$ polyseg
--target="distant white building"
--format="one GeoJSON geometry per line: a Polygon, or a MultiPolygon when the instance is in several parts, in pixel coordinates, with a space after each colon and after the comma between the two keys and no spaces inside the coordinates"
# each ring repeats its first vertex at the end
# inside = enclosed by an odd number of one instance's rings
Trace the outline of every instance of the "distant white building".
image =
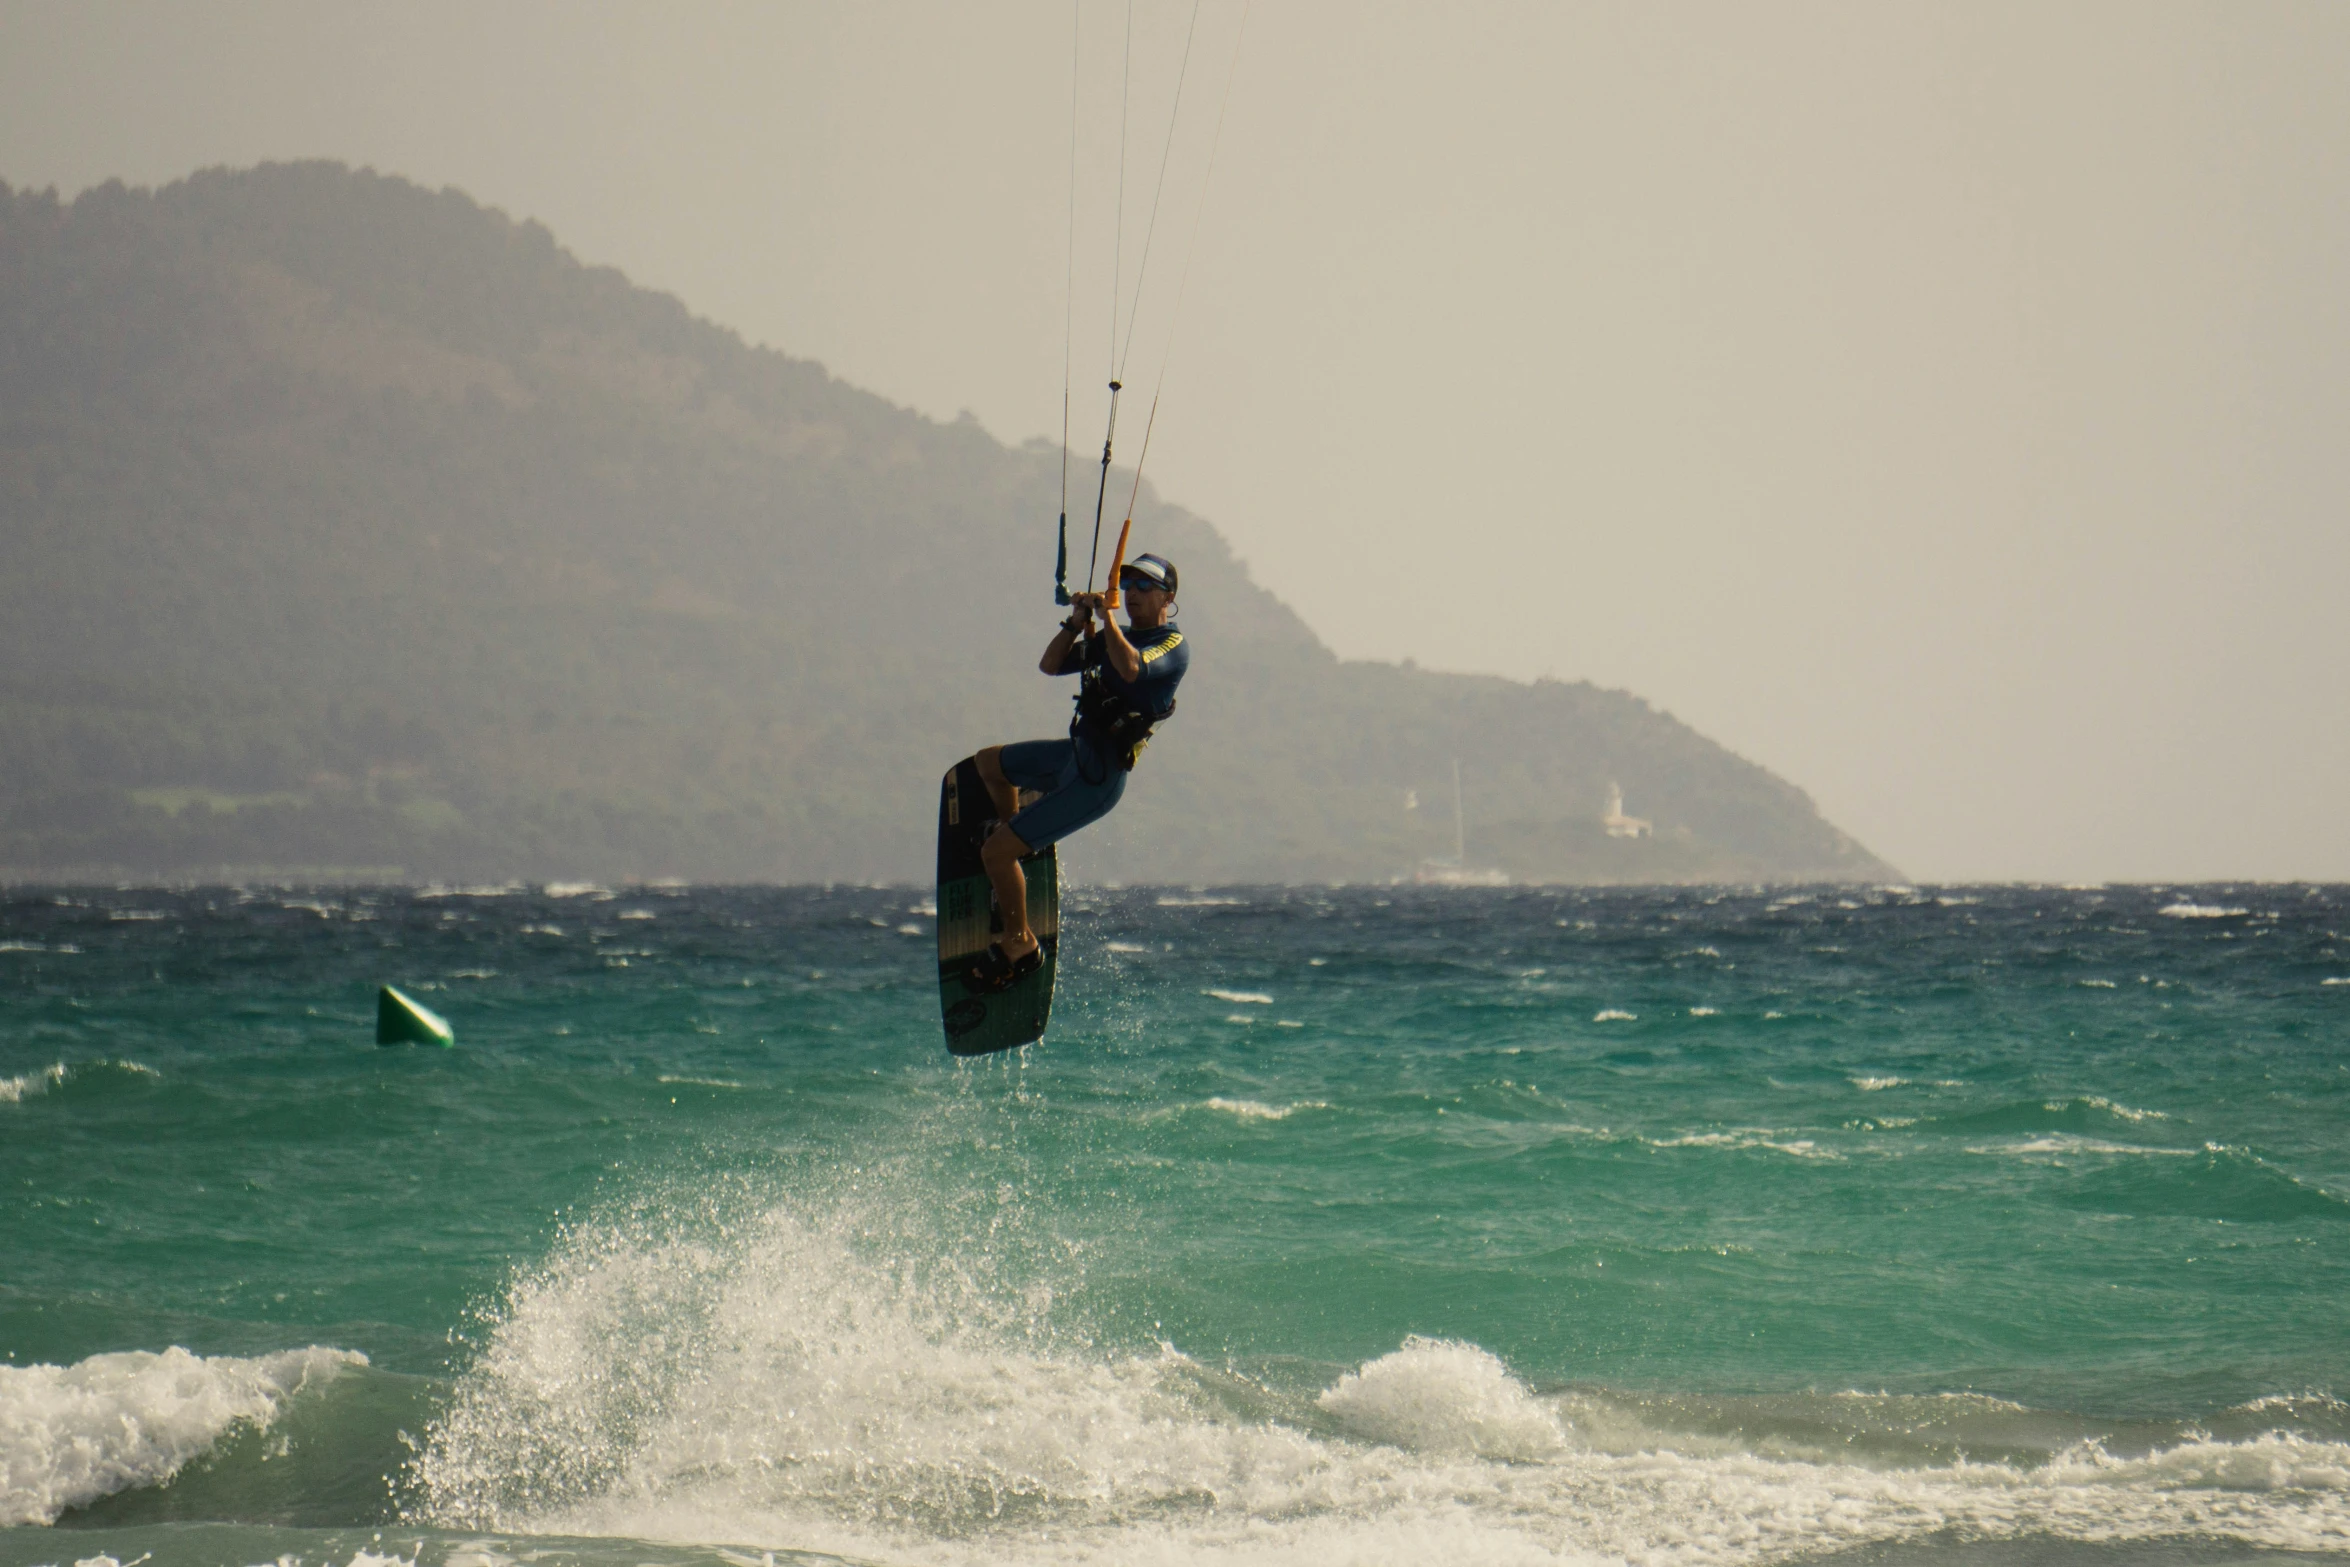
{"type": "Polygon", "coordinates": [[[1611,781],[1607,809],[1601,821],[1609,837],[1634,839],[1652,836],[1654,824],[1649,820],[1625,815],[1623,808],[1623,796],[1621,787],[1611,781]]]}

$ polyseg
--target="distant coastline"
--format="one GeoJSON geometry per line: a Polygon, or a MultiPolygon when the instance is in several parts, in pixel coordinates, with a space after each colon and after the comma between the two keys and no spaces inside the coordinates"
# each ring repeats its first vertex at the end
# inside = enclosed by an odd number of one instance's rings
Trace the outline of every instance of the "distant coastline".
{"type": "MultiPolygon", "coordinates": [[[[981,744],[1062,729],[1068,693],[1028,672],[1049,625],[1055,454],[913,414],[571,258],[543,228],[398,179],[311,162],[204,173],[151,192],[109,183],[72,200],[0,186],[1,462],[23,476],[0,534],[0,862],[14,879],[198,879],[249,867],[268,880],[682,879],[703,883],[925,882],[936,775],[981,744]]],[[[1125,807],[1068,855],[1079,880],[1138,861],[1169,882],[1388,882],[1456,849],[1455,822],[1409,804],[1447,796],[1455,758],[1467,776],[1458,841],[1469,863],[1523,883],[1893,881],[1895,871],[1822,817],[1806,794],[1624,692],[1341,660],[1240,566],[1215,528],[1143,489],[1137,535],[1184,567],[1183,622],[1200,650],[1180,714],[1148,752],[1125,807]],[[1607,823],[1626,797],[1648,831],[1628,838],[1607,823]]]]}

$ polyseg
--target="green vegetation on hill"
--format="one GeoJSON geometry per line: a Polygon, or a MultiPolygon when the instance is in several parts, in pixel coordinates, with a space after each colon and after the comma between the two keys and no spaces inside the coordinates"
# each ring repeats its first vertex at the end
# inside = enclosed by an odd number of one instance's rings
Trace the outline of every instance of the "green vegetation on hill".
{"type": "MultiPolygon", "coordinates": [[[[972,422],[935,423],[710,324],[459,194],[316,162],[201,174],[153,193],[108,184],[69,203],[0,185],[0,871],[192,876],[231,867],[330,868],[421,878],[927,879],[937,777],[979,744],[1061,731],[1069,688],[1029,673],[1056,617],[1047,589],[1058,453],[1003,447],[972,422]]],[[[1198,649],[1179,715],[1151,748],[1121,811],[1069,847],[1073,872],[1103,880],[1383,880],[1451,847],[1450,763],[1464,769],[1469,858],[1532,880],[1882,879],[1891,870],[1821,818],[1805,794],[1624,693],[1340,661],[1239,567],[1212,527],[1145,494],[1136,535],[1183,566],[1183,624],[1198,649]],[[1655,836],[1611,840],[1598,824],[1614,781],[1655,836]]]]}

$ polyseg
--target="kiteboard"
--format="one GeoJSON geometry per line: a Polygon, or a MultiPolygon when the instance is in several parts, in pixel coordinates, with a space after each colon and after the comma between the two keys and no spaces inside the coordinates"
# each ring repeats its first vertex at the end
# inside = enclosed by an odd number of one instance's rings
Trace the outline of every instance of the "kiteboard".
{"type": "Polygon", "coordinates": [[[1047,1027],[1053,993],[1058,939],[1058,859],[1052,845],[1024,859],[1029,922],[1040,941],[1042,966],[1000,993],[984,993],[970,979],[1003,926],[981,858],[981,846],[996,817],[996,808],[972,758],[965,758],[946,773],[942,783],[937,844],[937,921],[940,997],[947,1049],[955,1055],[979,1055],[1018,1047],[1039,1039],[1047,1027]]]}

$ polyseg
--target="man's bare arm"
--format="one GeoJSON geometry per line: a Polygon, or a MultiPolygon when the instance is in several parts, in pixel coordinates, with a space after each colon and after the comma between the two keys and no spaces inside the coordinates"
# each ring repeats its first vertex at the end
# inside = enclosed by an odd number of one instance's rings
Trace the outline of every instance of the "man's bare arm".
{"type": "Polygon", "coordinates": [[[1138,679],[1142,662],[1140,654],[1116,623],[1115,618],[1105,612],[1103,616],[1106,658],[1121,680],[1131,684],[1138,679]]]}
{"type": "Polygon", "coordinates": [[[1089,627],[1091,616],[1090,607],[1080,601],[1074,609],[1070,619],[1064,622],[1045,650],[1039,662],[1040,671],[1048,675],[1058,675],[1064,672],[1065,662],[1076,641],[1089,627]]]}

